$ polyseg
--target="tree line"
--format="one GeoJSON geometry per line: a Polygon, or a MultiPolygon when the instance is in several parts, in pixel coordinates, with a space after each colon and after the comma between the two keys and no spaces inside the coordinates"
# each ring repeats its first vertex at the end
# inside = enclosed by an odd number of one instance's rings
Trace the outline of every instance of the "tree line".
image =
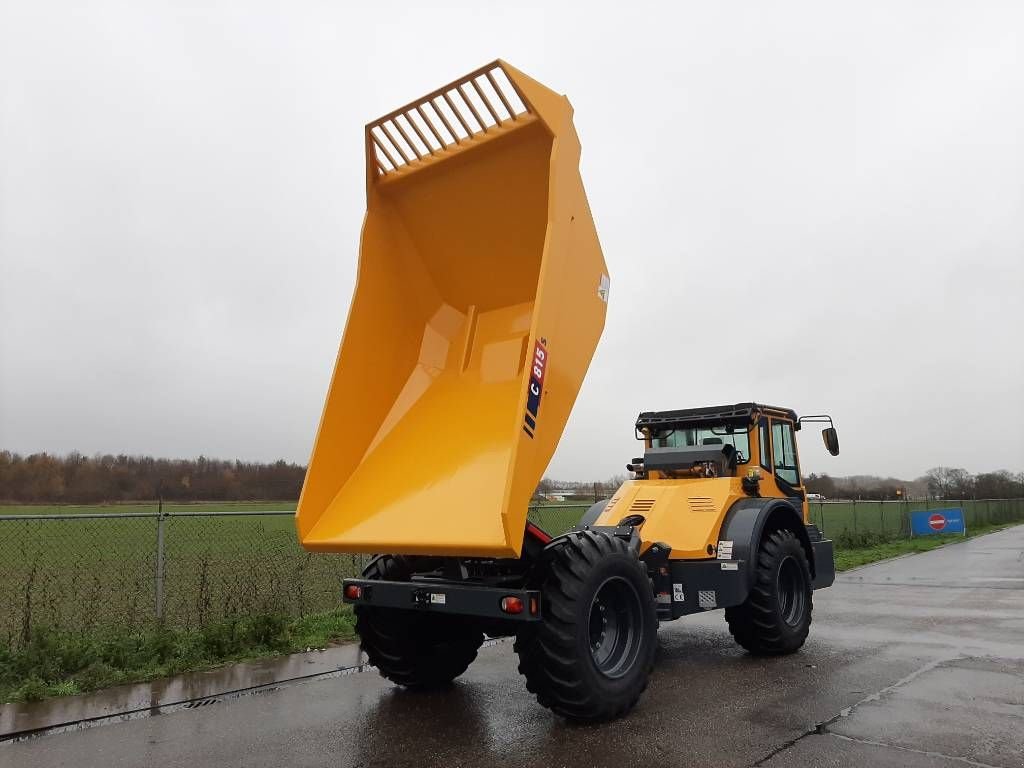
{"type": "Polygon", "coordinates": [[[805,486],[808,492],[821,494],[830,499],[896,500],[901,499],[934,499],[943,500],[1024,498],[1024,473],[1015,473],[1005,470],[973,474],[962,468],[936,467],[927,471],[923,476],[910,481],[872,476],[831,477],[827,474],[811,474],[805,480],[805,486]]]}
{"type": "MultiPolygon", "coordinates": [[[[148,456],[102,455],[88,457],[76,452],[63,456],[41,453],[24,456],[0,449],[0,502],[23,503],[91,503],[164,499],[170,501],[295,501],[301,490],[306,467],[283,461],[268,463],[219,460],[202,457],[195,459],[161,459],[148,456]]],[[[915,480],[870,476],[835,477],[813,473],[805,478],[806,491],[834,499],[890,500],[915,499],[1024,498],[1024,474],[1005,470],[973,474],[962,468],[936,467],[915,480]]],[[[560,481],[545,477],[539,485],[534,499],[541,502],[554,497],[585,502],[609,497],[627,477],[617,476],[601,481],[560,481]]]]}
{"type": "Polygon", "coordinates": [[[0,501],[20,503],[90,503],[163,499],[170,501],[241,501],[246,500],[289,501],[298,499],[306,467],[282,461],[267,463],[218,460],[201,457],[194,459],[160,459],[148,456],[102,455],[88,457],[76,452],[63,456],[41,453],[24,456],[8,451],[0,451],[0,501]]]}

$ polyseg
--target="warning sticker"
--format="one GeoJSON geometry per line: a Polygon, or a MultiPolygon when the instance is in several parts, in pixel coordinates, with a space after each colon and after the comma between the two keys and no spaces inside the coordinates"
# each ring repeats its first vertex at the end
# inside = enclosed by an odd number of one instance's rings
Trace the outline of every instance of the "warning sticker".
{"type": "Polygon", "coordinates": [[[739,563],[735,562],[722,562],[721,565],[721,571],[737,571],[739,563]]]}
{"type": "Polygon", "coordinates": [[[733,547],[733,540],[720,540],[718,544],[717,553],[717,558],[723,560],[728,560],[732,559],[733,547]]]}
{"type": "Polygon", "coordinates": [[[433,604],[437,604],[444,605],[446,601],[446,597],[444,593],[430,593],[430,602],[433,604]]]}
{"type": "Polygon", "coordinates": [[[678,602],[685,602],[685,593],[683,588],[683,584],[679,583],[673,583],[673,601],[678,602]]]}

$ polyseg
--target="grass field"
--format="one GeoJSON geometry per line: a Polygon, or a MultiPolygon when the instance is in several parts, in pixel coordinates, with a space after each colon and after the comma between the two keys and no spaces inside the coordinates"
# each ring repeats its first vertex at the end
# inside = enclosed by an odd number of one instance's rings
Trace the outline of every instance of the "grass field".
{"type": "MultiPolygon", "coordinates": [[[[97,506],[0,506],[0,514],[17,518],[0,521],[0,643],[14,649],[26,641],[36,625],[86,631],[108,626],[140,631],[155,622],[157,601],[158,529],[155,504],[122,504],[97,506]],[[93,519],[83,515],[122,513],[146,516],[93,519]],[[63,519],[37,520],[31,516],[60,513],[63,519]]],[[[228,503],[165,504],[163,527],[163,625],[180,630],[193,630],[232,617],[271,614],[298,616],[331,610],[336,606],[340,579],[360,571],[366,559],[360,556],[307,553],[296,544],[292,513],[294,502],[228,503]]],[[[969,529],[1024,518],[1024,500],[914,503],[859,502],[812,504],[811,519],[847,550],[906,536],[906,515],[912,509],[963,505],[969,529]]],[[[530,519],[552,534],[561,533],[579,520],[589,503],[567,502],[531,510],[530,519]]]]}
{"type": "Polygon", "coordinates": [[[862,546],[851,547],[837,546],[843,542],[837,542],[835,557],[837,571],[842,571],[879,561],[907,554],[923,552],[1003,529],[1014,523],[989,523],[974,526],[966,536],[958,534],[934,535],[913,538],[884,540],[862,546]]]}
{"type": "Polygon", "coordinates": [[[1024,499],[988,500],[884,502],[874,501],[814,502],[810,504],[810,521],[818,525],[830,538],[837,539],[844,533],[860,533],[873,532],[896,538],[909,536],[908,519],[909,512],[935,510],[956,507],[963,509],[965,521],[968,529],[991,524],[1017,521],[1024,519],[1024,499]]]}
{"type": "MultiPolygon", "coordinates": [[[[32,520],[26,516],[51,513],[59,510],[34,507],[0,508],[0,514],[18,515],[18,519],[0,520],[0,643],[14,649],[27,641],[35,626],[58,627],[64,630],[90,632],[111,626],[127,631],[142,630],[155,623],[157,602],[158,520],[154,517],[85,518],[81,515],[113,512],[154,513],[153,505],[119,505],[115,506],[62,508],[63,519],[32,520]]],[[[292,514],[216,516],[220,512],[250,512],[287,509],[283,504],[233,505],[164,505],[171,515],[163,521],[163,624],[176,630],[190,630],[237,616],[270,615],[300,616],[336,608],[340,580],[360,569],[363,558],[345,555],[317,555],[303,551],[297,544],[292,514]]]]}
{"type": "MultiPolygon", "coordinates": [[[[159,524],[153,503],[66,507],[0,506],[0,513],[15,519],[0,519],[0,644],[13,649],[27,642],[35,627],[58,627],[62,630],[92,632],[110,626],[126,631],[144,630],[156,621],[159,524]],[[61,515],[60,519],[33,519],[40,515],[61,515]],[[88,515],[150,515],[94,518],[88,515]]],[[[162,625],[178,630],[194,630],[215,622],[240,616],[267,615],[301,616],[335,609],[342,578],[359,573],[368,558],[357,555],[306,553],[297,543],[292,513],[294,502],[164,504],[162,625]]],[[[587,505],[567,503],[546,506],[531,517],[546,530],[561,532],[576,522],[587,505]]]]}
{"type": "MultiPolygon", "coordinates": [[[[361,570],[364,557],[307,553],[297,545],[292,512],[294,502],[164,504],[163,622],[155,620],[158,525],[154,503],[66,507],[0,506],[0,513],[16,519],[0,519],[0,700],[71,693],[249,658],[292,651],[352,637],[351,615],[339,605],[340,580],[361,570]],[[147,516],[93,519],[88,514],[128,513],[147,516]],[[55,514],[62,519],[36,520],[31,516],[55,514]]],[[[918,505],[860,502],[812,505],[811,516],[836,543],[837,568],[841,570],[895,555],[934,548],[961,537],[908,538],[899,520],[918,505]]],[[[972,536],[1024,518],[1024,499],[1013,502],[932,503],[931,508],[963,505],[972,536]]],[[[589,503],[565,502],[531,510],[530,519],[554,535],[576,524],[589,503]]]]}

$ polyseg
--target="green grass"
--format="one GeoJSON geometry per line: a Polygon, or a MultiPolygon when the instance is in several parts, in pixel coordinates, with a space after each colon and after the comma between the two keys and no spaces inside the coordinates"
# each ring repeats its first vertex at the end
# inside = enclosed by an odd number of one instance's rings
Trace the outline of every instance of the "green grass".
{"type": "Polygon", "coordinates": [[[551,535],[558,535],[566,531],[577,523],[593,502],[545,502],[543,506],[534,505],[530,507],[529,520],[551,535]]]}
{"type": "Polygon", "coordinates": [[[842,546],[843,538],[837,539],[835,554],[836,570],[841,571],[906,554],[924,552],[981,535],[1010,527],[1013,523],[990,523],[976,526],[968,531],[967,536],[957,534],[935,535],[905,539],[865,541],[863,546],[842,546]]]}
{"type": "MultiPolygon", "coordinates": [[[[0,647],[0,702],[27,701],[84,693],[119,684],[141,682],[182,673],[210,669],[232,663],[297,652],[353,639],[355,618],[346,606],[334,610],[293,618],[270,614],[214,622],[195,631],[155,627],[127,634],[111,630],[82,633],[36,627],[28,643],[15,652],[0,647]]],[[[959,535],[938,535],[905,540],[878,540],[881,534],[860,534],[856,540],[849,536],[837,542],[836,567],[840,571],[905,554],[927,551],[966,539],[959,535]],[[844,544],[871,542],[861,546],[840,546],[844,544]]],[[[1007,523],[975,527],[967,538],[1007,528],[1007,523]]]]}
{"type": "Polygon", "coordinates": [[[293,618],[274,615],[263,615],[213,623],[199,630],[183,631],[157,627],[125,634],[112,631],[81,634],[39,627],[32,633],[30,642],[14,652],[0,648],[0,702],[38,700],[46,697],[75,695],[123,683],[140,682],[182,673],[210,669],[227,664],[324,647],[354,637],[354,617],[348,608],[340,607],[332,611],[293,618]]]}
{"type": "MultiPolygon", "coordinates": [[[[292,515],[169,517],[164,524],[164,623],[155,621],[157,522],[155,518],[75,519],[77,515],[95,513],[156,512],[155,503],[63,506],[26,505],[0,506],[0,515],[64,514],[71,520],[0,520],[0,701],[76,694],[126,682],[142,681],[264,656],[298,651],[353,637],[352,613],[339,607],[341,579],[361,570],[363,557],[308,553],[298,545],[292,515]]],[[[293,511],[295,502],[226,503],[164,504],[164,513],[293,511]]]]}
{"type": "MultiPolygon", "coordinates": [[[[79,519],[77,514],[155,511],[154,505],[97,505],[73,507],[0,507],[0,514],[14,514],[18,518],[0,521],[0,646],[13,650],[28,642],[29,628],[43,625],[88,635],[109,626],[125,632],[148,631],[155,622],[158,524],[156,518],[79,519]],[[67,519],[48,520],[19,519],[26,514],[70,513],[67,519]]],[[[298,544],[292,514],[203,517],[172,516],[164,521],[164,624],[178,630],[197,630],[216,622],[240,616],[273,615],[299,616],[331,610],[338,604],[341,579],[361,571],[363,557],[305,552],[298,544]]],[[[165,505],[165,512],[204,512],[281,510],[293,506],[284,503],[165,505]]]]}
{"type": "MultiPolygon", "coordinates": [[[[291,514],[267,516],[171,517],[164,522],[165,566],[163,625],[155,621],[156,519],[0,520],[0,701],[75,694],[119,683],[143,680],[337,642],[352,637],[352,614],[338,607],[341,580],[362,570],[362,556],[307,553],[298,545],[291,514]]],[[[925,551],[963,538],[955,535],[900,540],[900,519],[909,505],[859,505],[812,505],[812,520],[824,514],[824,532],[835,540],[838,571],[907,553],[925,551]]],[[[996,530],[1021,517],[1021,504],[974,502],[965,506],[971,536],[996,530]]],[[[0,506],[0,515],[156,512],[153,503],[79,506],[0,506]]],[[[577,522],[590,503],[565,502],[531,510],[530,519],[556,536],[577,522]]],[[[164,504],[164,512],[280,511],[294,508],[290,502],[226,503],[164,504]]]]}

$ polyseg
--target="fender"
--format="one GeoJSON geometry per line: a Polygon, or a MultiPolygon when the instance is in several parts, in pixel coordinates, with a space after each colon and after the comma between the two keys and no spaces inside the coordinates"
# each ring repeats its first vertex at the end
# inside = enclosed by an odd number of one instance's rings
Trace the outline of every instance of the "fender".
{"type": "Polygon", "coordinates": [[[604,510],[611,499],[605,499],[594,504],[589,507],[580,520],[576,527],[577,529],[581,529],[587,526],[592,526],[604,510]]]}
{"type": "MultiPolygon", "coordinates": [[[[793,530],[803,547],[808,558],[812,579],[817,575],[814,551],[799,509],[787,500],[776,498],[750,498],[737,501],[729,510],[721,527],[719,539],[733,542],[732,558],[752,563],[766,527],[770,523],[772,528],[787,528],[793,530]]],[[[748,586],[753,583],[755,569],[751,567],[747,571],[748,586]]]]}

